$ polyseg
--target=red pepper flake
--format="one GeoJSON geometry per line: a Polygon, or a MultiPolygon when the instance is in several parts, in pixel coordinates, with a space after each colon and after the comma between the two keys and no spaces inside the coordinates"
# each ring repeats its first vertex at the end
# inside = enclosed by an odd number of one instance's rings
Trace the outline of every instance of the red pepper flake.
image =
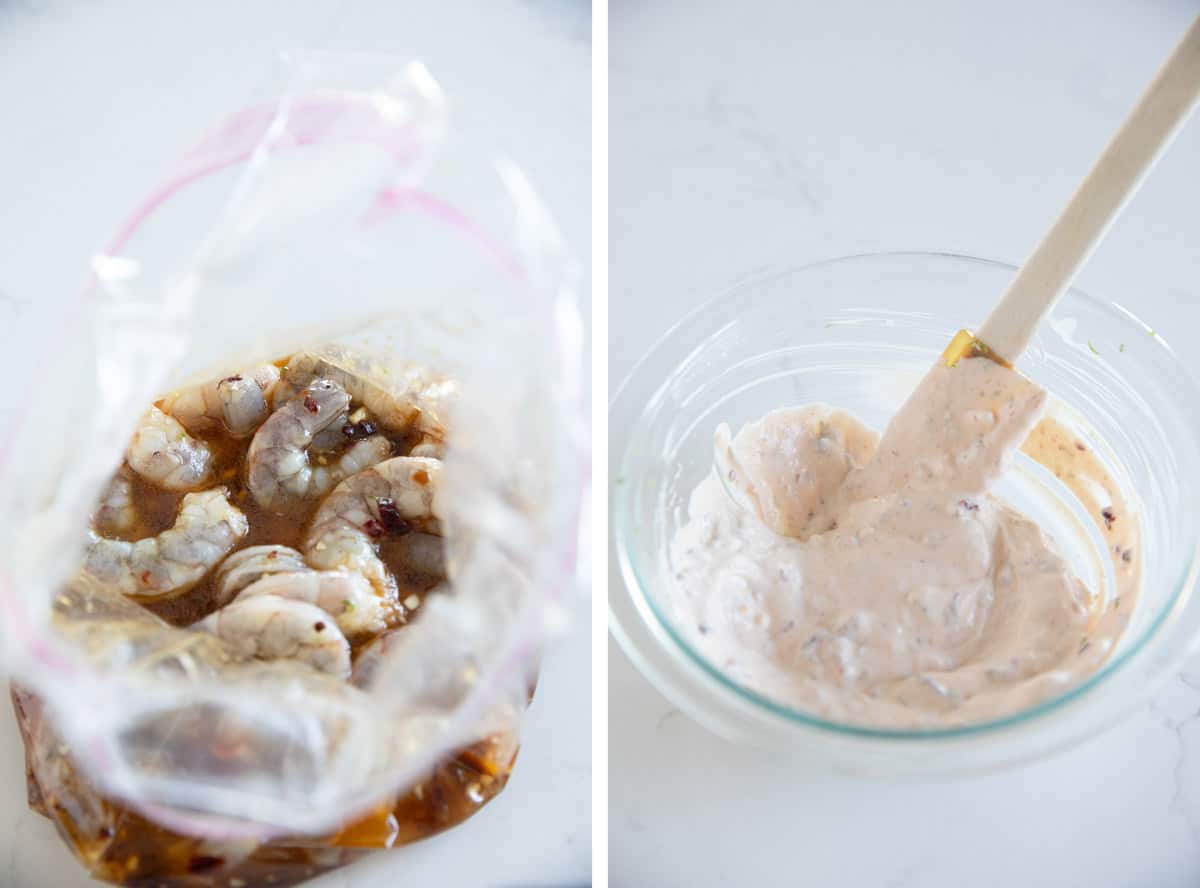
{"type": "Polygon", "coordinates": [[[1076,441],[1075,444],[1076,449],[1080,451],[1086,451],[1087,449],[1085,445],[1081,442],[1076,441]]]}
{"type": "Polygon", "coordinates": [[[144,570],[139,576],[140,581],[146,585],[150,585],[152,577],[150,570],[144,570]]]}
{"type": "Polygon", "coordinates": [[[382,525],[376,520],[372,518],[367,520],[363,526],[364,531],[369,535],[373,537],[379,537],[384,535],[385,531],[382,525]]]}
{"type": "Polygon", "coordinates": [[[243,377],[240,375],[232,375],[221,380],[221,384],[237,382],[242,381],[243,377]]]}
{"type": "Polygon", "coordinates": [[[965,499],[959,501],[959,506],[966,511],[973,512],[980,510],[978,504],[965,499]]]}
{"type": "Polygon", "coordinates": [[[391,498],[377,498],[377,507],[383,527],[389,534],[399,536],[411,532],[412,526],[404,517],[391,498]]]}
{"type": "Polygon", "coordinates": [[[273,550],[266,555],[268,560],[275,560],[278,554],[277,550],[273,550]]]}
{"type": "Polygon", "coordinates": [[[416,483],[423,486],[429,484],[430,477],[427,471],[423,469],[420,469],[412,474],[412,480],[416,483]]]}
{"type": "Polygon", "coordinates": [[[376,432],[376,425],[369,420],[365,419],[355,423],[346,422],[342,428],[343,435],[350,440],[358,441],[368,437],[376,432]]]}
{"type": "Polygon", "coordinates": [[[326,628],[326,624],[322,621],[315,622],[313,627],[315,632],[322,632],[326,628]]]}
{"type": "Polygon", "coordinates": [[[187,871],[192,874],[207,872],[224,866],[225,862],[222,857],[203,855],[197,855],[189,860],[187,867],[187,871]]]}
{"type": "Polygon", "coordinates": [[[305,392],[303,400],[303,405],[308,412],[315,414],[319,412],[319,406],[312,396],[310,392],[305,392]]]}
{"type": "Polygon", "coordinates": [[[1105,507],[1101,513],[1103,518],[1108,529],[1111,529],[1117,517],[1111,507],[1105,507]]]}

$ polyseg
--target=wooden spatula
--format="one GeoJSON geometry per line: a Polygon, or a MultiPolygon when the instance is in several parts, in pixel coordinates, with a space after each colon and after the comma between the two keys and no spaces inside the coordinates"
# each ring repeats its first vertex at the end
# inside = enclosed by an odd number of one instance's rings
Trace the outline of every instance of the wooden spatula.
{"type": "Polygon", "coordinates": [[[977,333],[960,330],[942,355],[950,366],[966,355],[984,355],[1009,367],[1016,362],[1044,317],[1066,289],[1200,99],[1200,18],[1196,19],[1053,224],[977,333]]]}

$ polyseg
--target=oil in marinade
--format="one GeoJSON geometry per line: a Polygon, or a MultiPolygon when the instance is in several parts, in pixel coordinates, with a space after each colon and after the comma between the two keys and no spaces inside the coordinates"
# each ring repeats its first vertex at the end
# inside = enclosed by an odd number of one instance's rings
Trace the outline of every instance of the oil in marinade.
{"type": "MultiPolygon", "coordinates": [[[[80,773],[37,696],[14,684],[11,694],[25,745],[29,807],[50,818],[66,842],[97,878],[128,886],[187,888],[213,886],[292,885],[354,860],[372,849],[393,847],[427,837],[463,822],[504,788],[517,752],[515,736],[501,733],[451,753],[413,787],[331,835],[282,837],[255,847],[247,856],[230,857],[219,843],[204,841],[166,829],[121,803],[100,794],[80,773]]],[[[323,497],[316,497],[281,515],[260,507],[249,489],[246,463],[252,437],[237,438],[215,428],[193,435],[210,448],[214,478],[210,484],[226,486],[230,502],[245,514],[250,529],[232,551],[271,543],[298,549],[323,497]]],[[[402,531],[378,540],[379,556],[396,581],[396,599],[389,624],[397,627],[411,619],[426,594],[444,579],[440,557],[426,559],[422,570],[406,563],[402,531]]],[[[163,490],[130,471],[130,498],[138,515],[133,529],[110,535],[130,541],[160,534],[173,525],[184,493],[163,490]]],[[[216,569],[183,594],[138,603],[170,624],[184,628],[217,610],[216,569]]],[[[350,420],[343,428],[347,447],[367,433],[385,433],[393,455],[407,455],[424,440],[419,433],[394,434],[361,417],[360,405],[351,402],[350,420]]],[[[353,639],[355,657],[372,638],[353,639]]],[[[314,461],[336,456],[311,453],[314,461]]],[[[286,360],[275,363],[286,375],[286,360]]]]}

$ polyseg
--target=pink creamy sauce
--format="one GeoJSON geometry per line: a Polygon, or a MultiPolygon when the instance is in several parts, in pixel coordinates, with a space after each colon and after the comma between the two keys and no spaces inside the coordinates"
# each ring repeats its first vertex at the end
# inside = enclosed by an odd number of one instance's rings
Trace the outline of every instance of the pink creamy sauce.
{"type": "Polygon", "coordinates": [[[776,411],[731,435],[724,425],[716,433],[719,472],[703,481],[690,497],[689,520],[672,541],[674,620],[696,648],[734,681],[788,705],[840,721],[883,727],[933,727],[983,721],[1015,712],[1061,692],[1099,668],[1126,626],[1140,586],[1140,531],[1116,484],[1091,449],[1056,421],[1042,418],[1047,393],[1031,381],[983,357],[934,367],[887,427],[882,439],[849,414],[820,404],[776,411]],[[1115,596],[1099,595],[1076,578],[1035,523],[987,493],[1022,442],[1027,453],[1053,471],[1084,503],[1107,539],[1117,581],[1115,596]]]}

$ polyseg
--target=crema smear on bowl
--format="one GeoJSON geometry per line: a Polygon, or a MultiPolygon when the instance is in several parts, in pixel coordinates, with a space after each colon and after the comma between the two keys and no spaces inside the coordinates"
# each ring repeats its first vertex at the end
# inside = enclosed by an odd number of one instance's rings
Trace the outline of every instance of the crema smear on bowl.
{"type": "Polygon", "coordinates": [[[1116,646],[1139,596],[1141,580],[1140,524],[1096,452],[1065,425],[1044,415],[1047,393],[1030,380],[986,358],[969,358],[952,367],[936,364],[879,437],[851,414],[819,403],[774,411],[732,434],[726,425],[716,430],[717,469],[692,491],[688,520],[672,538],[670,605],[674,621],[689,643],[734,682],[790,707],[849,724],[890,728],[928,728],[981,722],[1012,714],[1058,695],[1097,670],[1116,646]],[[1018,448],[1048,469],[1081,502],[1104,540],[1116,581],[1111,595],[1077,577],[1038,524],[989,492],[1018,448]]]}

